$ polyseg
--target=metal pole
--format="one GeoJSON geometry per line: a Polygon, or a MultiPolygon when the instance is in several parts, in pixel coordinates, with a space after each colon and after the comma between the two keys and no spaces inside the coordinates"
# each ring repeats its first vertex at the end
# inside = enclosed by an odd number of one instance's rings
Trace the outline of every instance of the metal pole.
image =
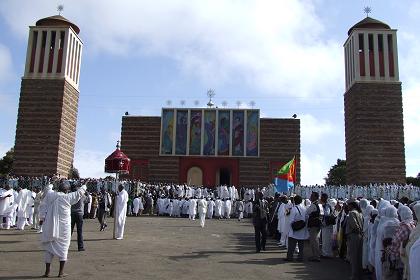
{"type": "Polygon", "coordinates": [[[116,210],[116,206],[117,196],[116,198],[117,193],[119,178],[118,179],[119,175],[119,174],[117,171],[116,176],[116,184],[115,195],[114,199],[115,197],[113,204],[114,202],[114,209],[113,213],[114,217],[114,222],[113,235],[113,239],[116,239],[116,229],[117,223],[116,210]]]}

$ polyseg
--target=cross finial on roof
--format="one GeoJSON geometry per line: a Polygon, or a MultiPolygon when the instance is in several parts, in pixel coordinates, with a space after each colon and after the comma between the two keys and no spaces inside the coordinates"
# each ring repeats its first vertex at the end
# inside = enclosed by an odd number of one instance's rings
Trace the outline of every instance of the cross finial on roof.
{"type": "Polygon", "coordinates": [[[116,147],[118,149],[120,149],[120,141],[118,139],[116,147]]]}
{"type": "Polygon", "coordinates": [[[372,11],[371,7],[367,6],[365,7],[364,8],[364,13],[366,13],[366,17],[370,16],[369,15],[372,11]]]}
{"type": "Polygon", "coordinates": [[[59,4],[57,7],[57,11],[59,12],[59,15],[61,15],[61,13],[64,9],[64,5],[63,4],[59,4]]]}

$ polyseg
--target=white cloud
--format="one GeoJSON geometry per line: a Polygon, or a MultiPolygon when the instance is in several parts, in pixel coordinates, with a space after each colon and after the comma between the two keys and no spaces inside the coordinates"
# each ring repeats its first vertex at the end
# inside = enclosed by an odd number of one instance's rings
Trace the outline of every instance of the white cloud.
{"type": "MultiPolygon", "coordinates": [[[[64,1],[65,9],[64,15],[79,25],[88,50],[111,53],[116,55],[131,56],[141,55],[163,57],[173,59],[186,75],[198,78],[206,83],[216,85],[238,79],[258,90],[270,94],[279,95],[309,97],[330,96],[343,84],[342,43],[325,39],[324,27],[322,21],[315,12],[313,0],[287,1],[268,0],[264,1],[247,0],[241,1],[224,1],[220,0],[196,1],[180,0],[166,1],[162,0],[148,1],[129,0],[125,1],[101,1],[100,6],[95,0],[64,1]]],[[[36,19],[49,15],[44,12],[51,10],[51,1],[43,0],[35,4],[31,1],[3,1],[0,12],[12,28],[20,34],[22,38],[27,37],[27,25],[33,25],[36,19]]]]}
{"type": "Polygon", "coordinates": [[[4,143],[0,143],[0,159],[4,157],[7,151],[9,151],[11,147],[4,143]]]}
{"type": "Polygon", "coordinates": [[[309,114],[305,114],[300,116],[301,122],[301,136],[302,146],[309,144],[316,144],[323,140],[331,134],[334,130],[334,126],[330,121],[326,120],[320,120],[309,114]]]}
{"type": "Polygon", "coordinates": [[[326,177],[328,171],[330,167],[326,159],[323,155],[317,154],[313,154],[302,152],[301,159],[301,168],[302,172],[301,179],[301,185],[325,184],[324,177],[326,177]]]}
{"type": "Polygon", "coordinates": [[[404,124],[405,140],[406,146],[410,148],[413,146],[420,146],[420,101],[420,82],[419,84],[404,90],[403,98],[404,110],[404,124]]]}
{"type": "Polygon", "coordinates": [[[75,152],[74,162],[74,166],[78,169],[81,177],[85,178],[92,177],[94,178],[105,177],[110,174],[104,173],[104,165],[105,159],[108,155],[106,152],[90,150],[82,149],[78,150],[78,148],[75,152]]]}
{"type": "Polygon", "coordinates": [[[11,78],[12,76],[12,60],[11,56],[10,51],[7,47],[2,44],[0,44],[0,83],[5,81],[11,78]]]}

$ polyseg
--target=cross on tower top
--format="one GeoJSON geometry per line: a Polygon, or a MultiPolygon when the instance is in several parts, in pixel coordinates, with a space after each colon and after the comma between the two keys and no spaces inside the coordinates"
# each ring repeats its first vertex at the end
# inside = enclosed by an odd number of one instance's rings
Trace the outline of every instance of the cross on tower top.
{"type": "Polygon", "coordinates": [[[64,9],[64,5],[61,4],[57,6],[57,10],[59,13],[60,16],[61,14],[61,13],[64,9]]]}
{"type": "Polygon", "coordinates": [[[367,6],[363,8],[365,9],[363,10],[366,15],[367,18],[369,15],[372,11],[371,7],[367,6]]]}

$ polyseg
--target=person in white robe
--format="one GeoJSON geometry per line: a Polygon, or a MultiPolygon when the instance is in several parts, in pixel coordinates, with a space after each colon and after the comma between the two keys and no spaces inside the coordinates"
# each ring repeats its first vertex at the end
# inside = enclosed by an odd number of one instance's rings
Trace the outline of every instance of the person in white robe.
{"type": "Polygon", "coordinates": [[[238,219],[238,221],[241,221],[243,219],[244,205],[244,204],[242,200],[237,200],[235,204],[236,212],[238,219]]]}
{"type": "Polygon", "coordinates": [[[171,198],[168,202],[167,207],[167,212],[170,217],[173,217],[174,213],[174,200],[172,199],[171,198]]]}
{"type": "Polygon", "coordinates": [[[388,202],[383,205],[385,205],[379,211],[379,215],[381,215],[376,234],[375,251],[375,267],[376,279],[382,279],[382,260],[381,262],[383,246],[384,232],[384,227],[389,221],[394,220],[398,221],[397,209],[388,202]]]}
{"type": "Polygon", "coordinates": [[[91,216],[90,212],[91,214],[92,206],[92,202],[93,198],[91,194],[89,192],[87,195],[87,202],[88,200],[87,207],[87,212],[86,217],[90,217],[91,216]]]}
{"type": "Polygon", "coordinates": [[[207,201],[208,203],[207,202],[208,207],[207,212],[207,217],[208,219],[212,219],[214,213],[215,203],[213,200],[214,199],[211,199],[207,201]]]}
{"type": "Polygon", "coordinates": [[[174,199],[173,202],[174,211],[173,216],[176,217],[180,217],[181,213],[181,201],[179,197],[178,199],[174,199]]]}
{"type": "Polygon", "coordinates": [[[223,203],[218,197],[215,202],[215,217],[218,217],[216,218],[221,219],[222,217],[222,209],[223,203]]]}
{"type": "Polygon", "coordinates": [[[83,186],[74,192],[68,193],[70,186],[63,183],[59,187],[59,191],[51,193],[46,197],[44,198],[46,207],[45,219],[43,225],[43,230],[41,238],[42,245],[45,251],[45,260],[46,268],[44,276],[49,278],[51,262],[54,256],[58,257],[60,264],[60,268],[58,277],[64,277],[64,265],[67,260],[68,250],[70,245],[71,235],[70,210],[72,205],[78,202],[83,197],[86,190],[86,185],[83,186]]]}
{"type": "Polygon", "coordinates": [[[13,191],[10,187],[9,184],[6,184],[5,188],[1,190],[0,195],[0,228],[6,229],[10,229],[12,225],[12,219],[14,207],[14,198],[13,191]],[[3,224],[3,217],[5,221],[3,224]]]}
{"type": "Polygon", "coordinates": [[[298,260],[303,262],[304,240],[309,239],[309,234],[306,224],[302,229],[298,230],[292,230],[292,223],[299,221],[307,221],[306,214],[306,208],[302,204],[302,199],[300,196],[296,196],[292,199],[294,199],[294,207],[291,208],[287,223],[288,233],[287,231],[289,247],[288,245],[287,257],[284,261],[292,261],[293,257],[293,253],[295,252],[296,245],[298,245],[298,260]]]}
{"type": "MultiPolygon", "coordinates": [[[[26,214],[28,218],[26,224],[27,225],[33,225],[33,218],[34,206],[34,202],[36,195],[37,194],[33,191],[30,191],[31,196],[29,200],[29,204],[27,208],[26,207],[27,214],[26,214]]],[[[33,230],[33,227],[32,228],[33,230]]]]}
{"type": "Polygon", "coordinates": [[[367,205],[364,211],[362,209],[363,219],[363,248],[362,265],[363,269],[368,269],[369,267],[369,254],[370,248],[369,243],[370,239],[369,232],[369,228],[372,210],[375,208],[371,205],[367,205]]]}
{"type": "Polygon", "coordinates": [[[322,219],[321,236],[322,244],[321,257],[328,258],[332,258],[333,256],[332,246],[333,236],[333,224],[329,224],[327,223],[327,219],[331,219],[332,216],[334,216],[334,209],[328,202],[328,195],[322,192],[321,196],[321,200],[320,207],[322,207],[322,219]]]}
{"type": "Polygon", "coordinates": [[[419,280],[420,278],[420,238],[417,239],[417,240],[412,246],[410,250],[409,259],[409,264],[410,280],[419,280]]]}
{"type": "Polygon", "coordinates": [[[283,197],[281,198],[282,202],[278,208],[277,214],[278,220],[278,224],[277,231],[279,232],[280,236],[279,244],[278,244],[280,247],[284,247],[286,243],[286,240],[285,242],[286,235],[284,234],[285,220],[285,205],[286,207],[287,198],[285,197],[283,197]]]}
{"type": "Polygon", "coordinates": [[[203,229],[205,225],[205,221],[207,209],[207,201],[202,197],[203,198],[199,199],[197,204],[199,217],[200,219],[200,225],[203,229]]]}
{"type": "Polygon", "coordinates": [[[191,220],[195,220],[195,219],[197,212],[197,200],[193,198],[189,200],[189,210],[188,215],[189,213],[189,219],[191,220]]]}
{"type": "Polygon", "coordinates": [[[290,211],[293,207],[293,205],[291,201],[287,201],[289,202],[285,205],[285,219],[284,226],[282,234],[282,237],[284,234],[285,242],[285,246],[288,247],[288,235],[290,231],[290,211]]]}
{"type": "Polygon", "coordinates": [[[25,225],[27,224],[27,220],[29,217],[29,212],[27,208],[31,206],[30,205],[32,198],[32,193],[29,189],[24,188],[19,191],[19,193],[17,199],[17,206],[18,204],[17,215],[18,219],[16,227],[19,230],[24,230],[25,225]]]}
{"type": "Polygon", "coordinates": [[[133,214],[134,216],[138,216],[140,207],[140,199],[137,195],[133,200],[133,214]]]}
{"type": "Polygon", "coordinates": [[[225,213],[224,215],[226,219],[230,219],[230,217],[232,209],[232,202],[228,197],[224,202],[224,213],[225,213]]]}
{"type": "Polygon", "coordinates": [[[118,188],[119,192],[116,198],[115,211],[116,218],[115,233],[115,239],[120,240],[124,239],[123,238],[127,212],[128,193],[127,192],[124,188],[122,184],[120,184],[118,188]]]}
{"type": "Polygon", "coordinates": [[[375,237],[373,235],[373,230],[375,219],[378,214],[378,210],[375,208],[371,210],[371,211],[369,219],[368,232],[368,241],[367,245],[368,249],[368,256],[369,271],[373,271],[374,263],[374,257],[375,255],[373,250],[371,249],[374,248],[373,239],[375,239],[375,237]]]}
{"type": "Polygon", "coordinates": [[[40,225],[39,224],[40,221],[39,216],[39,207],[41,202],[42,194],[42,193],[38,187],[35,191],[36,195],[35,195],[33,211],[33,229],[39,230],[40,225]]]}

